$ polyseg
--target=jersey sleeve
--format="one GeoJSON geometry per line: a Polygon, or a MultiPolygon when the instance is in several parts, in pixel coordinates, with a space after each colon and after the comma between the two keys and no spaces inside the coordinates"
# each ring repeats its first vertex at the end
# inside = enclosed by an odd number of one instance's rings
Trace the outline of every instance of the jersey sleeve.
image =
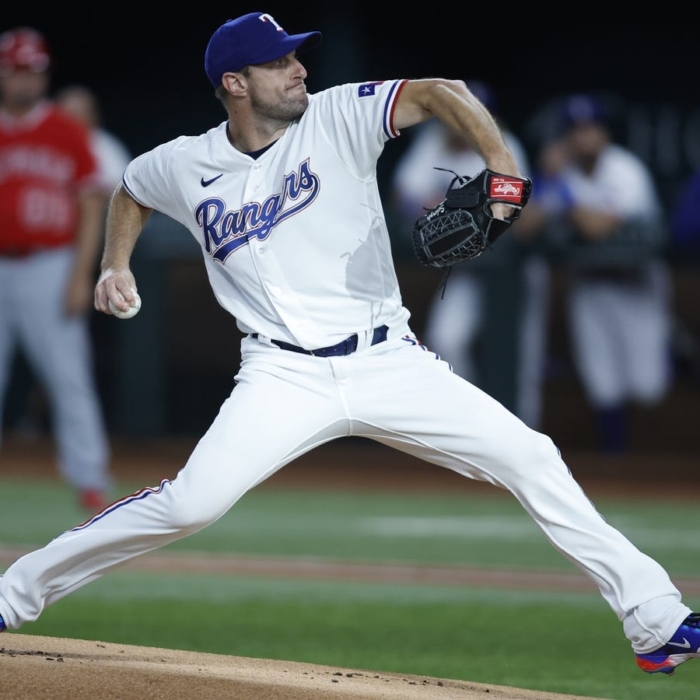
{"type": "Polygon", "coordinates": [[[127,191],[137,202],[146,207],[153,209],[177,219],[178,202],[173,193],[172,180],[171,176],[173,159],[177,150],[188,137],[180,137],[160,145],[138,156],[130,162],[123,173],[122,182],[127,191]]]}
{"type": "Polygon", "coordinates": [[[377,161],[387,141],[400,135],[393,122],[397,99],[406,80],[392,80],[379,82],[353,83],[336,86],[315,95],[314,114],[318,128],[322,131],[341,160],[359,177],[365,178],[373,175],[377,161]]]}

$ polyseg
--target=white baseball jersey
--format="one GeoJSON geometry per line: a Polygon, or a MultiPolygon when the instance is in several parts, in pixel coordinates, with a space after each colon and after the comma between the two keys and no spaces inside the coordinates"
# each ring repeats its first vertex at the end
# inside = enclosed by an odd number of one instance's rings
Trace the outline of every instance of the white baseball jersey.
{"type": "Polygon", "coordinates": [[[310,96],[310,105],[300,120],[293,122],[282,137],[256,160],[230,146],[224,122],[201,136],[176,138],[136,158],[124,173],[124,184],[132,196],[143,205],[166,213],[189,229],[200,244],[211,284],[218,302],[236,318],[241,332],[252,332],[312,349],[335,344],[352,334],[380,326],[401,327],[410,313],[403,307],[391,254],[390,242],[377,183],[376,162],[387,140],[397,136],[390,117],[403,81],[342,85],[310,96]]]}
{"type": "Polygon", "coordinates": [[[568,188],[574,203],[583,206],[600,211],[625,217],[636,216],[658,216],[661,212],[661,206],[654,183],[648,170],[641,160],[633,153],[615,144],[609,144],[599,157],[593,172],[589,176],[573,165],[569,165],[563,172],[562,177],[568,188]]]}

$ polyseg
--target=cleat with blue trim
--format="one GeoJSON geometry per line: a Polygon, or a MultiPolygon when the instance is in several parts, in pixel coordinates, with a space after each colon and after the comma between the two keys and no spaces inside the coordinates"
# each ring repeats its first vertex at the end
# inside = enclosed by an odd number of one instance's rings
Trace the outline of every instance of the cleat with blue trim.
{"type": "Polygon", "coordinates": [[[648,673],[663,673],[672,676],[676,667],[693,658],[700,658],[700,613],[692,613],[683,622],[668,642],[663,646],[652,652],[644,654],[636,654],[636,661],[639,668],[648,673]]]}

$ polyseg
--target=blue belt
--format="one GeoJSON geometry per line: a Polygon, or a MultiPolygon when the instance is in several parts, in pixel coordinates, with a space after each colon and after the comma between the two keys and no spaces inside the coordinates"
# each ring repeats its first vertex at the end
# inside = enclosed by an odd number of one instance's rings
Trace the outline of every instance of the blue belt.
{"type": "MultiPolygon", "coordinates": [[[[357,350],[358,344],[358,334],[353,334],[344,340],[334,345],[310,350],[305,349],[287,342],[278,340],[271,340],[270,342],[282,349],[303,354],[322,357],[341,356],[352,354],[357,350]]],[[[375,345],[386,340],[388,332],[388,326],[384,325],[374,329],[371,345],[375,345]]],[[[258,337],[257,332],[250,335],[254,338],[258,337]]]]}

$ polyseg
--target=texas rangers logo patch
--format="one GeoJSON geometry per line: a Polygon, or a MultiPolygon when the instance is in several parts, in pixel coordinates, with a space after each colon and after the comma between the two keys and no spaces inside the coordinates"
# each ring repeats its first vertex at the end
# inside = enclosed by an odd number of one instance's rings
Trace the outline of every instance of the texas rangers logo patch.
{"type": "Polygon", "coordinates": [[[358,97],[366,97],[375,95],[376,87],[383,81],[377,81],[369,83],[364,83],[358,87],[358,97]]]}

